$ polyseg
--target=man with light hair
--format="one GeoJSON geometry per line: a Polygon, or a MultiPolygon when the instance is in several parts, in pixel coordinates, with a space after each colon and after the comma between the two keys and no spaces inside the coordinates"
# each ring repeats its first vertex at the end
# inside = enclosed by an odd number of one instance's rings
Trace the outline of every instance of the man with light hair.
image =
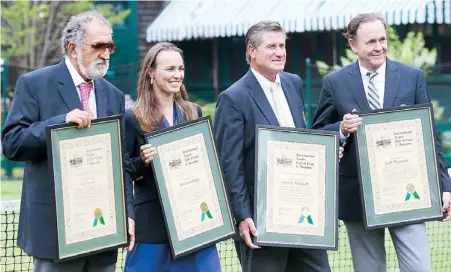
{"type": "Polygon", "coordinates": [[[326,250],[279,247],[258,247],[252,241],[252,236],[257,236],[257,230],[254,224],[253,215],[255,168],[255,133],[257,124],[297,128],[305,128],[303,95],[301,78],[297,75],[283,72],[286,60],[286,33],[277,21],[263,21],[250,27],[246,34],[246,59],[250,66],[249,71],[240,79],[219,95],[216,107],[214,133],[232,211],[239,228],[240,240],[236,241],[237,250],[243,271],[268,272],[276,271],[280,272],[299,271],[330,271],[326,250]]]}
{"type": "MultiPolygon", "coordinates": [[[[18,246],[34,258],[34,271],[102,271],[114,271],[117,258],[117,249],[56,264],[57,255],[57,237],[54,190],[51,173],[48,172],[50,160],[47,156],[46,126],[68,123],[76,124],[79,129],[89,127],[92,119],[114,115],[124,114],[125,95],[103,78],[108,69],[110,56],[116,48],[113,42],[111,25],[106,18],[94,11],[88,11],[72,17],[62,32],[61,42],[64,59],[58,64],[37,70],[20,76],[16,83],[14,98],[2,132],[2,141],[3,153],[8,159],[16,161],[25,161],[23,184],[18,235],[18,246]]],[[[130,244],[129,249],[133,248],[134,234],[133,210],[131,205],[132,193],[128,155],[122,151],[122,153],[129,221],[130,244]]]]}

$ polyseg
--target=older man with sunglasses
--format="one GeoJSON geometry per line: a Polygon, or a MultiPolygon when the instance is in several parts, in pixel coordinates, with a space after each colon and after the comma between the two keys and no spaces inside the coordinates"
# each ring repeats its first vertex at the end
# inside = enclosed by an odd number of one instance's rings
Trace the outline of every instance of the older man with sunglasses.
{"type": "MultiPolygon", "coordinates": [[[[34,71],[21,76],[16,83],[13,103],[6,120],[2,135],[3,154],[11,160],[25,161],[23,190],[22,194],[18,238],[18,246],[34,258],[34,271],[100,271],[114,271],[117,258],[117,250],[92,255],[61,263],[53,262],[57,257],[57,237],[54,192],[51,175],[48,170],[46,135],[46,126],[67,123],[76,124],[80,129],[89,127],[92,119],[124,113],[125,95],[107,81],[102,78],[108,70],[110,55],[116,49],[112,39],[112,28],[108,20],[98,13],[90,11],[73,16],[68,23],[62,33],[62,48],[65,58],[59,64],[34,71]]],[[[123,152],[124,176],[126,183],[128,216],[133,217],[133,210],[131,205],[132,193],[128,155],[123,152]]],[[[134,236],[134,221],[129,218],[130,250],[133,246],[134,236]]]]}

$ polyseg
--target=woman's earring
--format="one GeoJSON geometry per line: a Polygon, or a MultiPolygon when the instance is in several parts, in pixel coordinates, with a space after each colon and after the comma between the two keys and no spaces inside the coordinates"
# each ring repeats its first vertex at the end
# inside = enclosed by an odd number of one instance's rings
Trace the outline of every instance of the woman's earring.
{"type": "Polygon", "coordinates": [[[151,77],[151,81],[150,82],[152,86],[153,84],[153,77],[151,77]]]}

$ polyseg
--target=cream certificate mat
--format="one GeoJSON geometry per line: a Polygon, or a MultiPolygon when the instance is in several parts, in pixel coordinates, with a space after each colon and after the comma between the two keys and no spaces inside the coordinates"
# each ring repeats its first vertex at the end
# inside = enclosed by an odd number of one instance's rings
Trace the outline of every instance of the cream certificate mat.
{"type": "Polygon", "coordinates": [[[431,201],[430,190],[428,180],[425,149],[421,119],[418,118],[409,120],[367,125],[365,129],[367,137],[368,156],[370,168],[371,184],[374,197],[374,203],[375,215],[379,215],[396,212],[427,208],[431,207],[431,201]]]}
{"type": "Polygon", "coordinates": [[[267,197],[266,226],[267,232],[320,236],[325,236],[325,204],[326,202],[325,185],[326,146],[321,144],[313,144],[289,142],[269,140],[267,143],[267,197]]]}
{"type": "Polygon", "coordinates": [[[216,228],[224,224],[219,202],[210,164],[203,134],[199,133],[192,136],[188,137],[158,146],[157,151],[161,161],[162,169],[171,208],[179,241],[183,240],[216,228]]]}
{"type": "Polygon", "coordinates": [[[59,141],[59,148],[61,152],[60,162],[61,166],[62,186],[64,209],[64,220],[66,239],[66,244],[70,244],[88,240],[113,234],[117,232],[116,227],[116,218],[114,188],[111,143],[111,135],[107,133],[67,140],[59,141]]]}

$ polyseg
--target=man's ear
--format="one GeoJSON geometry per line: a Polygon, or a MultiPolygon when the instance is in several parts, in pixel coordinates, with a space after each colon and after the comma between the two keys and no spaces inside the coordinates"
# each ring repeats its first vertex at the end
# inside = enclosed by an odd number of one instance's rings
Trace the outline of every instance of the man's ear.
{"type": "Polygon", "coordinates": [[[75,43],[71,42],[70,42],[67,47],[68,56],[69,54],[72,58],[76,59],[77,57],[76,51],[76,47],[75,43]]]}
{"type": "Polygon", "coordinates": [[[248,45],[247,50],[248,53],[252,60],[252,58],[255,58],[256,52],[257,49],[250,45],[248,45]]]}
{"type": "Polygon", "coordinates": [[[352,51],[356,54],[357,54],[357,44],[356,40],[352,39],[349,39],[348,42],[350,46],[352,51]]]}

